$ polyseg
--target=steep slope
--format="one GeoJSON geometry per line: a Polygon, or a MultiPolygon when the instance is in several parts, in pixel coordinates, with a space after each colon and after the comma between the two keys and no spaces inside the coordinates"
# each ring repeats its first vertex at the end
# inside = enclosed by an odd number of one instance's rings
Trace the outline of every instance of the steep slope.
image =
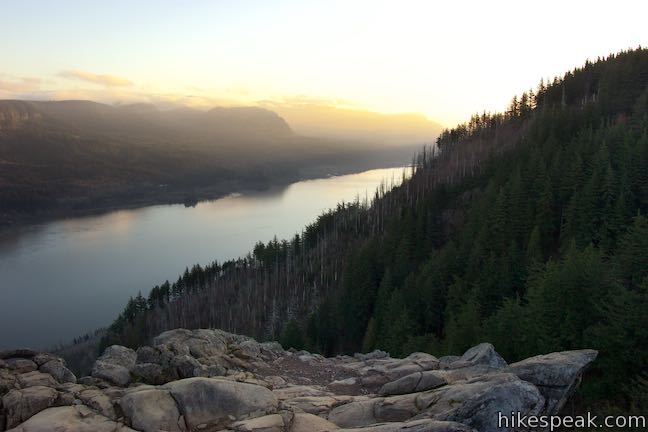
{"type": "Polygon", "coordinates": [[[415,351],[458,354],[483,339],[495,343],[509,361],[536,353],[590,347],[602,351],[585,394],[589,401],[607,400],[624,408],[644,402],[648,339],[645,334],[648,293],[648,196],[648,50],[639,49],[600,59],[513,100],[506,114],[476,114],[469,122],[441,134],[436,147],[417,156],[411,179],[392,189],[380,189],[371,204],[358,202],[339,206],[289,241],[259,244],[248,258],[189,270],[174,283],[154,287],[147,298],[134,298],[111,327],[103,343],[143,344],[162,330],[178,327],[218,327],[263,338],[282,336],[290,346],[305,346],[327,354],[381,348],[396,356],[415,351]]]}

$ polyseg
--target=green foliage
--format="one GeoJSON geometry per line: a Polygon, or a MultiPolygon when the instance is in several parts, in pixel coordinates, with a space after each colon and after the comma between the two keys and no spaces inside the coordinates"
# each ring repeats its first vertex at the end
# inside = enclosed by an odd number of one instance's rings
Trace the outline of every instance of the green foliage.
{"type": "Polygon", "coordinates": [[[290,320],[286,325],[280,340],[281,345],[286,349],[291,348],[301,350],[305,348],[305,341],[303,332],[299,324],[296,320],[290,320]]]}
{"type": "Polygon", "coordinates": [[[481,114],[439,136],[435,150],[418,155],[412,179],[386,193],[378,194],[372,205],[343,205],[325,214],[292,241],[257,244],[252,258],[204,269],[192,269],[172,285],[155,290],[148,302],[134,299],[112,326],[106,341],[118,333],[123,341],[146,332],[148,321],[139,318],[189,298],[209,281],[227,279],[230,292],[260,279],[277,281],[273,288],[293,283],[302,295],[317,289],[324,294],[315,311],[286,326],[283,336],[325,354],[383,349],[397,356],[420,350],[439,354],[460,354],[475,343],[490,340],[509,362],[534,354],[571,349],[594,348],[601,352],[582,395],[587,402],[607,403],[623,409],[646,402],[640,393],[645,387],[648,357],[648,221],[644,215],[648,212],[648,73],[648,50],[638,49],[599,60],[514,99],[506,114],[481,114]]]}

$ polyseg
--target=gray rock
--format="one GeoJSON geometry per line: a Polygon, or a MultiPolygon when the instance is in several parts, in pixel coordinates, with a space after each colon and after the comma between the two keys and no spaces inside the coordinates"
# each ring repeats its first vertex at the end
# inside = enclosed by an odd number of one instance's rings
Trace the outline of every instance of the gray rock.
{"type": "Polygon", "coordinates": [[[450,367],[450,365],[456,361],[460,360],[461,356],[450,355],[448,356],[444,356],[439,358],[439,367],[443,369],[450,367]]]}
{"type": "Polygon", "coordinates": [[[30,359],[39,353],[37,351],[27,348],[19,348],[19,349],[0,351],[0,359],[3,360],[14,358],[19,358],[30,359]]]}
{"type": "Polygon", "coordinates": [[[58,359],[53,359],[39,366],[39,371],[49,374],[60,383],[76,383],[76,376],[70,370],[66,368],[62,361],[58,359]]]}
{"type": "Polygon", "coordinates": [[[187,354],[184,354],[175,356],[170,364],[176,369],[177,373],[180,378],[190,378],[200,376],[203,374],[202,370],[202,366],[200,362],[191,356],[187,354]]]}
{"type": "Polygon", "coordinates": [[[544,398],[533,384],[522,380],[510,373],[493,373],[463,382],[459,382],[433,390],[419,394],[417,404],[426,415],[438,420],[455,421],[473,427],[481,432],[505,431],[510,429],[498,427],[498,413],[519,412],[523,415],[537,415],[542,412],[545,402],[544,398]]]}
{"type": "Polygon", "coordinates": [[[238,344],[233,350],[234,355],[245,360],[255,359],[261,356],[261,349],[260,345],[255,341],[251,340],[247,340],[238,344]]]}
{"type": "Polygon", "coordinates": [[[358,353],[354,354],[354,358],[363,361],[377,359],[381,359],[388,358],[390,354],[386,352],[381,350],[374,350],[374,351],[367,353],[358,353]]]}
{"type": "Polygon", "coordinates": [[[463,424],[455,422],[450,422],[427,419],[422,419],[403,422],[395,422],[375,424],[365,428],[342,429],[338,429],[337,432],[423,432],[478,432],[473,429],[463,424]]]}
{"type": "Polygon", "coordinates": [[[547,400],[545,413],[551,415],[558,414],[581,380],[583,372],[597,358],[598,352],[593,350],[579,350],[554,353],[532,357],[510,365],[505,371],[516,375],[523,380],[533,383],[540,391],[547,400]]]}
{"type": "Polygon", "coordinates": [[[450,367],[453,368],[472,366],[485,366],[496,370],[501,369],[507,366],[507,364],[503,358],[496,352],[492,344],[488,343],[482,343],[467,350],[459,359],[451,364],[450,367]]]}
{"type": "Polygon", "coordinates": [[[278,414],[273,414],[246,420],[240,421],[232,424],[229,428],[233,428],[237,432],[283,432],[285,425],[283,417],[278,414]]]}
{"type": "Polygon", "coordinates": [[[4,361],[6,368],[10,369],[16,373],[24,373],[31,372],[37,370],[37,364],[31,360],[26,359],[22,358],[9,358],[4,361]]]}
{"type": "Polygon", "coordinates": [[[360,380],[354,377],[350,377],[342,380],[337,380],[332,382],[327,385],[326,389],[336,394],[341,395],[355,395],[359,394],[361,387],[360,380]]]}
{"type": "Polygon", "coordinates": [[[34,386],[38,386],[55,387],[57,384],[56,380],[49,374],[37,371],[28,372],[16,375],[16,379],[17,383],[20,388],[25,388],[34,386]]]}
{"type": "Polygon", "coordinates": [[[304,413],[295,413],[292,422],[290,432],[316,432],[337,430],[337,426],[333,423],[321,417],[312,414],[304,413]]]}
{"type": "Polygon", "coordinates": [[[378,400],[374,408],[374,417],[380,422],[400,422],[408,420],[417,415],[419,411],[418,402],[418,394],[416,393],[410,394],[393,396],[378,400]]]}
{"type": "Polygon", "coordinates": [[[0,369],[0,397],[16,386],[16,379],[15,375],[6,369],[0,369]]]}
{"type": "Polygon", "coordinates": [[[2,405],[4,408],[6,419],[6,428],[13,428],[39,412],[51,406],[58,399],[58,392],[53,388],[41,386],[34,386],[25,389],[17,390],[12,390],[2,397],[2,405]]]}
{"type": "Polygon", "coordinates": [[[161,354],[159,350],[155,348],[148,346],[144,346],[137,349],[136,354],[136,364],[145,363],[152,363],[161,364],[161,354]]]}
{"type": "Polygon", "coordinates": [[[124,387],[128,385],[131,381],[130,371],[126,367],[119,365],[98,360],[97,360],[94,365],[91,373],[92,377],[104,380],[114,385],[124,387]]]}
{"type": "Polygon", "coordinates": [[[33,416],[16,428],[6,432],[50,432],[54,431],[59,432],[137,432],[132,429],[114,421],[95,413],[87,407],[83,405],[76,405],[76,406],[48,408],[33,416]]]}
{"type": "Polygon", "coordinates": [[[169,432],[179,432],[182,430],[179,425],[180,413],[173,398],[167,390],[153,389],[145,389],[132,391],[123,396],[120,401],[120,405],[124,414],[130,421],[131,426],[136,429],[145,432],[157,432],[161,430],[169,432]]]}
{"type": "Polygon", "coordinates": [[[392,382],[387,383],[379,390],[378,394],[383,396],[390,395],[395,395],[419,392],[436,388],[447,384],[447,381],[438,374],[437,371],[425,371],[408,375],[392,382]]]}
{"type": "Polygon", "coordinates": [[[112,345],[105,349],[104,353],[100,356],[98,360],[109,363],[121,366],[129,370],[133,368],[136,362],[137,354],[131,349],[123,346],[117,345],[112,345]]]}
{"type": "Polygon", "coordinates": [[[274,359],[281,356],[285,355],[285,351],[279,342],[264,342],[259,345],[261,350],[261,354],[271,359],[274,359]]]}
{"type": "Polygon", "coordinates": [[[217,378],[189,378],[166,384],[163,388],[168,389],[178,406],[179,410],[183,415],[187,426],[191,429],[203,424],[213,428],[224,427],[237,420],[242,420],[276,412],[278,404],[277,398],[271,391],[264,387],[245,383],[241,383],[217,378]]]}
{"type": "Polygon", "coordinates": [[[61,362],[65,367],[65,363],[64,360],[51,354],[47,353],[37,353],[32,359],[38,366],[39,367],[48,362],[53,360],[57,360],[61,362]]]}
{"type": "Polygon", "coordinates": [[[379,422],[374,414],[375,406],[377,403],[382,402],[382,399],[367,399],[369,400],[364,400],[352,402],[339,406],[331,410],[328,416],[328,420],[340,427],[345,427],[349,428],[358,427],[362,427],[374,424],[379,422]]]}
{"type": "Polygon", "coordinates": [[[94,364],[91,373],[92,377],[104,380],[114,385],[125,387],[131,382],[131,378],[130,371],[134,368],[137,356],[134,350],[118,345],[114,345],[107,348],[94,364]]]}
{"type": "Polygon", "coordinates": [[[110,419],[115,420],[117,416],[110,397],[103,392],[97,389],[85,389],[78,393],[78,398],[87,406],[91,408],[100,414],[110,419]]]}
{"type": "Polygon", "coordinates": [[[439,368],[439,360],[435,357],[429,354],[421,352],[416,352],[411,354],[403,360],[411,362],[421,367],[423,371],[433,370],[439,368]]]}
{"type": "Polygon", "coordinates": [[[176,369],[171,367],[164,367],[155,363],[137,363],[132,370],[132,374],[136,380],[147,384],[158,385],[164,384],[179,379],[176,369]]]}

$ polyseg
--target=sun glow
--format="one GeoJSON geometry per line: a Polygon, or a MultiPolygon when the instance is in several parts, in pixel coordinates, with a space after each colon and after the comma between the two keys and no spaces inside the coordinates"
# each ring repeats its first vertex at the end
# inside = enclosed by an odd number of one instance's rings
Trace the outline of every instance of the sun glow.
{"type": "Polygon", "coordinates": [[[268,105],[305,97],[327,107],[363,109],[382,112],[415,112],[448,126],[465,119],[476,110],[502,110],[513,95],[536,85],[540,78],[553,77],[583,63],[587,59],[648,43],[648,29],[643,21],[648,8],[644,2],[619,1],[610,9],[607,2],[560,2],[553,0],[539,4],[508,1],[481,2],[473,1],[443,2],[415,1],[279,1],[226,2],[196,1],[189,4],[167,1],[91,3],[74,0],[61,2],[31,1],[6,4],[0,41],[3,60],[0,70],[0,98],[48,99],[83,98],[115,103],[150,102],[162,105],[185,105],[204,108],[216,105],[268,105]]]}

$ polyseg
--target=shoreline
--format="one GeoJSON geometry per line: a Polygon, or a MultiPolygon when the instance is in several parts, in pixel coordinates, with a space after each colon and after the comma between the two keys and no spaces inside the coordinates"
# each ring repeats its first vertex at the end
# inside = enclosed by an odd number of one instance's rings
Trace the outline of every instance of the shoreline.
{"type": "Polygon", "coordinates": [[[92,217],[124,210],[132,210],[161,205],[178,205],[183,204],[187,207],[192,207],[202,202],[217,200],[238,193],[261,192],[276,188],[283,188],[302,181],[323,179],[355,174],[373,170],[397,168],[403,164],[387,164],[378,166],[343,168],[312,170],[310,174],[302,173],[298,176],[280,179],[261,185],[251,185],[229,188],[224,185],[210,185],[162,192],[157,188],[150,190],[143,189],[136,198],[128,200],[121,199],[117,197],[109,198],[107,205],[94,205],[89,207],[71,208],[64,205],[45,211],[27,214],[8,213],[0,216],[0,234],[16,229],[74,218],[92,217]]]}

